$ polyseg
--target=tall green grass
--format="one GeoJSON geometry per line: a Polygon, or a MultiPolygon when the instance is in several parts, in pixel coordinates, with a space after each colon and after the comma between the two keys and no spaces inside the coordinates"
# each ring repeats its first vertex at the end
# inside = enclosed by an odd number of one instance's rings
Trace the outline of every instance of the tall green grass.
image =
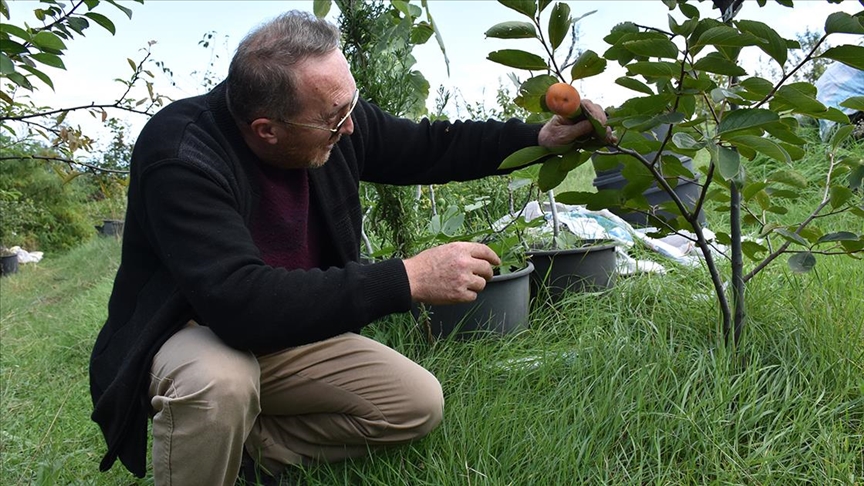
{"type": "MultiPolygon", "coordinates": [[[[366,333],[392,346],[433,371],[443,384],[446,400],[445,423],[424,440],[355,461],[310,467],[298,472],[310,484],[431,485],[640,484],[864,484],[864,302],[861,298],[864,264],[845,258],[822,259],[813,274],[788,274],[782,265],[772,267],[748,286],[749,320],[742,347],[734,357],[722,346],[716,310],[703,269],[674,269],[668,274],[621,278],[614,290],[603,295],[573,295],[557,306],[535,303],[530,330],[516,336],[465,342],[454,340],[429,342],[408,316],[393,316],[367,328],[366,333]]],[[[24,265],[19,274],[1,279],[2,303],[0,417],[0,484],[149,484],[150,478],[137,482],[118,465],[105,475],[96,470],[105,446],[89,416],[91,408],[87,387],[87,362],[90,348],[102,323],[120,250],[116,239],[97,239],[67,254],[35,265],[24,265]]]]}

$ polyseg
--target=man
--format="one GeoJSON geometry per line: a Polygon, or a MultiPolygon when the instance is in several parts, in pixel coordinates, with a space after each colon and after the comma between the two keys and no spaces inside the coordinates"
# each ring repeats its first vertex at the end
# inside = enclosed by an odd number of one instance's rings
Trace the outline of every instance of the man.
{"type": "MultiPolygon", "coordinates": [[[[244,449],[266,470],[274,474],[287,465],[319,460],[332,461],[362,455],[382,446],[407,442],[426,435],[441,421],[443,404],[441,384],[427,371],[390,348],[353,332],[387,314],[408,311],[412,301],[438,304],[472,301],[490,277],[498,258],[486,245],[459,242],[433,248],[410,258],[358,265],[361,213],[357,189],[361,180],[398,184],[434,183],[492,175],[502,159],[517,149],[539,143],[549,146],[565,144],[592,131],[589,122],[573,124],[557,118],[543,127],[518,122],[416,123],[390,116],[361,98],[339,45],[339,32],[333,25],[301,12],[290,12],[252,31],[238,47],[226,81],[207,94],[173,103],[153,117],[138,138],[132,158],[128,208],[121,261],[109,305],[108,319],[94,346],[90,368],[95,421],[100,425],[109,449],[99,468],[106,470],[118,459],[140,478],[146,471],[147,417],[152,417],[155,484],[202,485],[234,484],[244,449]]],[[[584,106],[604,121],[602,109],[587,101],[584,106]]]]}

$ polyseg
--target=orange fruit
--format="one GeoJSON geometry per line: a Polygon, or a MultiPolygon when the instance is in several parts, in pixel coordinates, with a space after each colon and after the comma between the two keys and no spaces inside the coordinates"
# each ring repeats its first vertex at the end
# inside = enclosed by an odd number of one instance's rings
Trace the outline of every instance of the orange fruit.
{"type": "Polygon", "coordinates": [[[579,93],[576,88],[567,83],[559,82],[549,86],[545,95],[545,101],[547,106],[553,113],[572,120],[581,115],[581,98],[579,93]]]}

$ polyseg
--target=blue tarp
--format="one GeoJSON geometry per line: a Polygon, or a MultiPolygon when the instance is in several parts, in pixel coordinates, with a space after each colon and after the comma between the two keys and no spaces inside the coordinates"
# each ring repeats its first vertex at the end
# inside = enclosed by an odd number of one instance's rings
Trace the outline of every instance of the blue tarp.
{"type": "MultiPolygon", "coordinates": [[[[834,107],[849,115],[856,113],[853,109],[841,107],[840,103],[853,96],[864,96],[864,71],[856,69],[839,62],[835,62],[828,66],[826,70],[815,83],[817,90],[817,100],[828,107],[834,107]]],[[[835,123],[827,120],[820,120],[820,136],[827,141],[831,134],[831,130],[835,123]]]]}

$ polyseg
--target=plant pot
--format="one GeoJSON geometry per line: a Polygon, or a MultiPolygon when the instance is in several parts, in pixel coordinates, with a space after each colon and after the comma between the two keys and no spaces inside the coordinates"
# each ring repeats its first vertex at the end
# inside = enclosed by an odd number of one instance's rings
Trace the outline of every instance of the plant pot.
{"type": "MultiPolygon", "coordinates": [[[[433,336],[446,337],[452,334],[460,338],[476,337],[485,334],[503,335],[513,333],[527,328],[529,323],[528,316],[530,305],[530,284],[529,277],[535,267],[529,262],[526,268],[509,274],[494,276],[474,302],[446,305],[425,305],[428,312],[428,324],[433,336]]],[[[419,320],[421,316],[419,305],[411,308],[415,319],[419,320]]]]}
{"type": "Polygon", "coordinates": [[[10,275],[18,272],[19,263],[18,262],[18,255],[5,255],[0,258],[0,275],[10,275]]]}
{"type": "Polygon", "coordinates": [[[124,227],[124,220],[103,219],[103,225],[95,227],[99,230],[101,236],[110,236],[121,237],[123,233],[124,227]]]}
{"type": "MultiPolygon", "coordinates": [[[[622,166],[607,170],[596,170],[595,164],[596,176],[591,184],[598,190],[621,190],[627,185],[628,181],[622,174],[622,166]]],[[[695,178],[678,177],[677,184],[673,189],[678,198],[692,211],[701,192],[698,173],[695,178]]],[[[610,211],[619,216],[633,226],[642,227],[653,225],[649,215],[639,212],[633,212],[616,208],[610,208],[610,211]]],[[[673,200],[655,181],[644,191],[643,195],[652,208],[673,200]]],[[[685,168],[693,173],[693,162],[690,157],[670,152],[664,152],[665,155],[671,155],[677,157],[685,168]]],[[[667,211],[657,210],[650,214],[661,220],[674,220],[678,215],[667,211]]],[[[669,130],[669,125],[661,125],[652,130],[657,139],[665,137],[669,130]]],[[[705,222],[705,215],[701,210],[698,219],[699,223],[704,226],[705,222]]],[[[646,159],[654,159],[656,152],[645,154],[646,159]]],[[[654,138],[646,133],[645,138],[654,138]]]]}
{"type": "Polygon", "coordinates": [[[616,266],[615,243],[598,242],[588,246],[570,249],[544,250],[529,250],[527,254],[536,269],[531,276],[532,296],[536,296],[545,290],[553,301],[557,301],[567,292],[593,292],[606,290],[614,286],[616,274],[616,266]]]}

